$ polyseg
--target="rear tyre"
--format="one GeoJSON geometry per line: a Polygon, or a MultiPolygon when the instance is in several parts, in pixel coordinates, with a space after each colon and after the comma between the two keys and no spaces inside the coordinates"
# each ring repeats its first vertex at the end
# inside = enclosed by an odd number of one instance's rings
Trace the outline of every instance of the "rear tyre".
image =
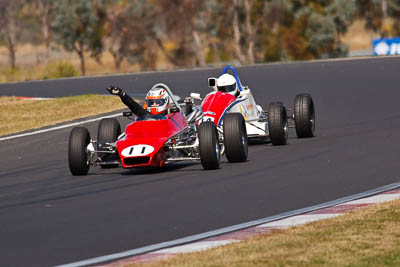
{"type": "Polygon", "coordinates": [[[248,154],[248,141],[246,127],[245,122],[243,116],[239,113],[229,113],[224,116],[223,123],[223,129],[225,150],[225,154],[229,162],[243,162],[247,160],[248,154]]]}
{"type": "Polygon", "coordinates": [[[281,102],[274,102],[269,105],[268,114],[269,135],[272,145],[283,145],[287,144],[288,134],[288,124],[287,113],[285,108],[281,102]]]}
{"type": "Polygon", "coordinates": [[[217,169],[220,167],[220,146],[218,140],[218,134],[216,126],[213,122],[204,122],[200,124],[198,132],[199,142],[199,151],[201,163],[204,169],[208,170],[217,169]]]}
{"type": "Polygon", "coordinates": [[[76,127],[72,129],[69,137],[68,152],[68,156],[69,168],[72,175],[76,176],[80,176],[85,175],[88,173],[90,166],[88,155],[87,148],[90,142],[90,135],[87,129],[83,127],[76,127]]]}
{"type": "Polygon", "coordinates": [[[300,94],[295,97],[294,110],[294,116],[296,132],[298,138],[308,138],[314,136],[315,126],[315,113],[314,106],[312,98],[309,94],[300,94]]]}
{"type": "MultiPolygon", "coordinates": [[[[118,137],[121,133],[121,127],[117,119],[113,118],[107,118],[101,120],[98,127],[98,131],[97,135],[98,139],[98,149],[101,150],[101,145],[105,143],[114,143],[118,138],[118,137]]],[[[99,158],[100,156],[103,161],[114,161],[119,160],[119,156],[117,152],[117,150],[115,154],[99,154],[99,158]]],[[[119,166],[119,164],[100,164],[101,168],[115,168],[119,166]]]]}

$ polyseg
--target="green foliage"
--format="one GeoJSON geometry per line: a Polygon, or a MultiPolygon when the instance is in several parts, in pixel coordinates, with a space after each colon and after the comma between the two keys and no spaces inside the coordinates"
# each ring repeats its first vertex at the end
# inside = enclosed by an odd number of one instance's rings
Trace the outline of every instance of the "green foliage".
{"type": "MultiPolygon", "coordinates": [[[[120,68],[123,61],[137,65],[140,69],[147,70],[156,69],[161,54],[172,66],[186,67],[224,61],[238,61],[243,64],[268,61],[293,60],[305,60],[326,57],[338,57],[347,55],[347,48],[340,40],[356,16],[366,19],[366,26],[383,36],[400,36],[400,0],[205,0],[201,1],[163,0],[40,0],[31,1],[18,0],[12,5],[3,5],[3,9],[14,10],[19,27],[25,28],[23,36],[11,26],[10,36],[20,42],[26,38],[36,42],[43,40],[38,33],[44,26],[43,14],[47,14],[51,27],[51,41],[62,45],[66,50],[76,52],[81,60],[81,73],[85,75],[85,57],[90,56],[100,61],[102,52],[106,49],[113,55],[116,70],[120,68]]],[[[10,49],[10,58],[15,60],[15,51],[10,49]]],[[[0,40],[6,43],[5,33],[0,40]]]]}
{"type": "Polygon", "coordinates": [[[103,44],[102,39],[104,35],[104,25],[106,14],[103,8],[104,4],[102,0],[54,0],[53,18],[51,26],[54,32],[54,40],[58,43],[64,46],[67,51],[75,51],[79,56],[81,60],[81,65],[82,74],[85,75],[84,54],[85,52],[89,52],[92,57],[98,57],[103,50],[103,44]]]}
{"type": "Polygon", "coordinates": [[[44,73],[43,79],[53,79],[78,76],[78,74],[75,68],[72,64],[67,61],[56,61],[50,63],[46,65],[44,73]]]}

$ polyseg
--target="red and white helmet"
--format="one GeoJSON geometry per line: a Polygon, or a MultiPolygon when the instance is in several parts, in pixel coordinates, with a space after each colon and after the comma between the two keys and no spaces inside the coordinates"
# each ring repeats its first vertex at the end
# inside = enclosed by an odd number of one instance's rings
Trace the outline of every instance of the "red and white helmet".
{"type": "Polygon", "coordinates": [[[168,109],[169,103],[169,97],[167,92],[164,88],[158,87],[153,87],[147,94],[145,100],[146,104],[146,108],[148,112],[154,115],[162,114],[163,113],[168,109]]]}
{"type": "Polygon", "coordinates": [[[225,92],[223,93],[228,93],[235,96],[237,94],[238,90],[238,86],[236,80],[231,74],[225,73],[226,74],[222,74],[217,80],[217,84],[216,84],[218,91],[225,92]]]}

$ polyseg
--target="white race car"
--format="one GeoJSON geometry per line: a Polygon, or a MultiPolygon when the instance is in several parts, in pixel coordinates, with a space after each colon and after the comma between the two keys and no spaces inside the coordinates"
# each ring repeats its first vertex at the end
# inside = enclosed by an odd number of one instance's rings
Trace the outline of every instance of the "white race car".
{"type": "MultiPolygon", "coordinates": [[[[208,121],[212,121],[222,134],[227,126],[226,124],[224,128],[224,122],[229,114],[240,114],[245,123],[245,129],[241,130],[239,125],[229,125],[229,127],[236,127],[238,131],[246,131],[246,138],[263,138],[270,141],[273,145],[284,145],[287,143],[289,128],[295,128],[298,138],[313,137],[315,128],[315,111],[312,97],[308,94],[300,94],[295,97],[294,108],[287,108],[280,102],[274,102],[270,104],[267,110],[263,109],[260,105],[257,105],[249,87],[242,85],[236,70],[233,66],[226,66],[219,78],[208,78],[208,85],[214,90],[203,99],[201,106],[204,116],[201,122],[208,121]]],[[[230,152],[224,151],[228,154],[230,152]]],[[[227,154],[228,160],[230,158],[227,154]]]]}

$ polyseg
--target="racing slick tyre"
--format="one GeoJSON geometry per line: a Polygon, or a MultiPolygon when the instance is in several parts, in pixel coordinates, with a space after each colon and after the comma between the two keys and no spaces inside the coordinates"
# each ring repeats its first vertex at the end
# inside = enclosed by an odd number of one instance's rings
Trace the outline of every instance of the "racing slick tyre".
{"type": "MultiPolygon", "coordinates": [[[[107,118],[101,120],[98,127],[98,131],[97,135],[98,139],[98,149],[101,150],[101,146],[105,143],[114,143],[118,138],[118,137],[121,133],[121,127],[117,119],[113,118],[107,118]]],[[[119,160],[119,156],[117,152],[118,151],[114,151],[117,153],[113,154],[103,154],[103,155],[99,153],[99,157],[104,161],[117,161],[119,160]]],[[[119,166],[119,164],[100,164],[101,168],[115,168],[119,166]]]]}
{"type": "Polygon", "coordinates": [[[228,113],[224,116],[223,123],[223,129],[225,150],[225,154],[229,162],[243,162],[247,160],[248,154],[248,141],[246,127],[245,122],[243,116],[239,113],[228,113]]]}
{"type": "Polygon", "coordinates": [[[298,138],[306,138],[314,136],[315,124],[315,113],[314,106],[312,98],[309,94],[300,94],[295,97],[294,110],[294,116],[296,132],[298,138]]]}
{"type": "Polygon", "coordinates": [[[268,114],[269,135],[272,145],[283,145],[287,144],[288,134],[288,121],[286,109],[281,102],[274,102],[269,105],[268,114]]]}
{"type": "Polygon", "coordinates": [[[72,175],[77,176],[85,175],[89,172],[90,164],[88,158],[87,147],[90,142],[90,135],[87,129],[83,127],[76,127],[72,129],[69,137],[68,152],[68,159],[70,171],[72,175]]]}
{"type": "Polygon", "coordinates": [[[199,145],[199,151],[201,163],[204,169],[208,170],[217,169],[220,167],[220,148],[217,129],[214,123],[208,121],[200,124],[198,129],[199,145]]]}

